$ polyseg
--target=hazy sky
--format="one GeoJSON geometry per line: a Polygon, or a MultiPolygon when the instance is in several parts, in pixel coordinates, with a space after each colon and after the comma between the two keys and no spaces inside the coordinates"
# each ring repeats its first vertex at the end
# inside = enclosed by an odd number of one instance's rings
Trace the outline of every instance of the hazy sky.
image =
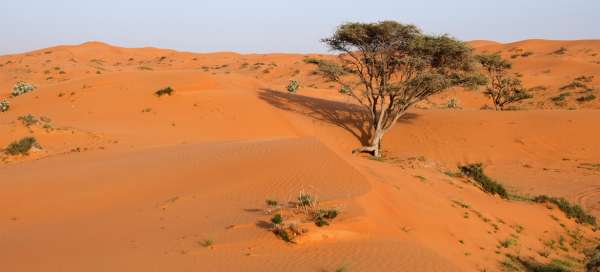
{"type": "Polygon", "coordinates": [[[214,51],[263,52],[322,52],[326,50],[318,40],[329,35],[339,23],[350,21],[361,21],[368,22],[388,19],[415,24],[428,33],[436,34],[447,33],[464,40],[488,39],[506,42],[529,38],[566,39],[600,38],[600,0],[592,0],[372,0],[359,1],[319,0],[215,0],[211,1],[173,0],[2,0],[0,7],[0,54],[22,52],[62,44],[77,44],[87,41],[96,40],[127,47],[151,46],[198,52],[214,51]]]}

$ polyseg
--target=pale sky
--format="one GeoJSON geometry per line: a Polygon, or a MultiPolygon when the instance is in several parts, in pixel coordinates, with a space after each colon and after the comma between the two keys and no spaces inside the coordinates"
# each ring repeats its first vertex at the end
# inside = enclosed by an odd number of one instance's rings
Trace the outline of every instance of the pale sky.
{"type": "Polygon", "coordinates": [[[337,0],[215,0],[211,1],[173,0],[3,0],[0,4],[0,54],[18,53],[63,44],[79,44],[93,39],[124,47],[139,47],[148,46],[198,52],[226,51],[247,52],[326,52],[319,40],[331,34],[340,23],[352,21],[369,22],[392,20],[415,24],[427,33],[436,34],[447,33],[462,40],[485,39],[507,42],[531,38],[560,39],[600,39],[600,0],[412,0],[408,1],[394,0],[341,1],[337,0]]]}

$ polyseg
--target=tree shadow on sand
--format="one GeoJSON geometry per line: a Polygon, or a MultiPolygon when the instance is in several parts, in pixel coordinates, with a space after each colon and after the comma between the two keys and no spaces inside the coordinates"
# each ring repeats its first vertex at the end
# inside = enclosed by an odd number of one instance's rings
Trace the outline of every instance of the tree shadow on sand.
{"type": "MultiPolygon", "coordinates": [[[[343,129],[350,133],[359,140],[362,145],[368,145],[369,141],[372,136],[368,128],[369,113],[364,109],[357,105],[317,98],[282,92],[270,89],[262,89],[259,93],[259,98],[267,102],[277,108],[297,113],[334,125],[343,129]]],[[[407,123],[419,116],[413,113],[405,113],[397,122],[407,123]]]]}

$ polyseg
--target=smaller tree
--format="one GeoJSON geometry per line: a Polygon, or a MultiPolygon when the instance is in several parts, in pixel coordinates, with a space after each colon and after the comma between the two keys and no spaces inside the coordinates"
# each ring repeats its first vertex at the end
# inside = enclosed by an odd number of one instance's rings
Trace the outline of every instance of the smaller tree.
{"type": "Polygon", "coordinates": [[[508,71],[512,68],[512,64],[502,58],[499,54],[495,53],[496,54],[485,54],[476,56],[477,61],[482,65],[488,79],[488,83],[484,94],[488,96],[492,101],[496,110],[504,110],[506,105],[527,99],[532,98],[532,95],[528,93],[522,85],[521,80],[516,76],[510,75],[508,71]]]}

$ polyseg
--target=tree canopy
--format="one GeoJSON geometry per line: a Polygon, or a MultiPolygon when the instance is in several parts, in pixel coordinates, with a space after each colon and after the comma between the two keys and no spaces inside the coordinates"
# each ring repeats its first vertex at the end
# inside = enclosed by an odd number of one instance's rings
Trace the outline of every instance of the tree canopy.
{"type": "Polygon", "coordinates": [[[472,49],[465,43],[446,35],[435,36],[425,34],[415,26],[392,21],[385,21],[374,23],[348,23],[340,25],[332,36],[322,40],[330,49],[339,53],[339,62],[319,63],[319,70],[325,77],[340,84],[343,93],[352,97],[370,113],[370,120],[366,120],[371,134],[371,141],[366,145],[353,151],[358,152],[371,152],[376,158],[380,156],[382,137],[412,105],[426,98],[455,86],[473,84],[478,77],[472,75],[473,68],[472,49]]]}

